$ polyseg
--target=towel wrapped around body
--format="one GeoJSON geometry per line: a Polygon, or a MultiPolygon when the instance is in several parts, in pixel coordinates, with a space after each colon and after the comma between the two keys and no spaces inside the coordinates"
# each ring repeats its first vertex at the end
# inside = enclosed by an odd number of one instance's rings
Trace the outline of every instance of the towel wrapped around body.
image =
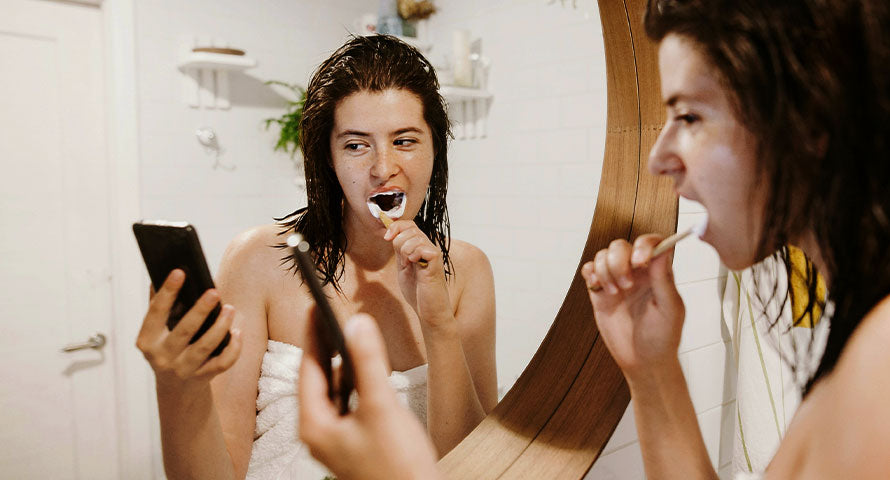
{"type": "MultiPolygon", "coordinates": [[[[299,367],[303,352],[299,347],[286,343],[269,340],[262,364],[258,387],[256,424],[253,445],[246,479],[321,480],[330,473],[318,462],[312,458],[307,447],[299,442],[297,385],[299,367]]],[[[397,397],[426,425],[427,365],[422,365],[403,372],[393,372],[390,377],[390,383],[396,391],[397,397]]]]}

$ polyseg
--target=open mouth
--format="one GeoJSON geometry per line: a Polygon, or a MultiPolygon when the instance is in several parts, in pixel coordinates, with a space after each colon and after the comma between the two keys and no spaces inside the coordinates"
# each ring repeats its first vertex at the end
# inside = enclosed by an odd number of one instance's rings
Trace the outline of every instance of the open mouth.
{"type": "Polygon", "coordinates": [[[392,219],[400,218],[404,213],[406,202],[406,193],[398,191],[390,191],[388,192],[383,192],[372,195],[367,201],[369,209],[374,217],[379,219],[379,213],[382,212],[392,219]]]}

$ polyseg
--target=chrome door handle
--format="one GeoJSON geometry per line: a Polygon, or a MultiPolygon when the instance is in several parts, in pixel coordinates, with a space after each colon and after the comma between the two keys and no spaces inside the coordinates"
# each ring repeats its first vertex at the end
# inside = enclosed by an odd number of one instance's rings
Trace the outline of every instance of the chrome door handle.
{"type": "Polygon", "coordinates": [[[100,333],[96,333],[87,340],[86,342],[70,344],[62,348],[62,352],[71,352],[86,349],[101,349],[106,343],[106,338],[104,334],[100,333]]]}

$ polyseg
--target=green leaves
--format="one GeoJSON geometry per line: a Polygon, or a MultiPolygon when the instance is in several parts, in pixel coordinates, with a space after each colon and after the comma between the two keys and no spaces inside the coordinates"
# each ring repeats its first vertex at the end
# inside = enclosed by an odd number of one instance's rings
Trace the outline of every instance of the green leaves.
{"type": "Polygon", "coordinates": [[[306,90],[301,86],[284,82],[271,80],[264,83],[267,85],[277,85],[282,86],[292,91],[298,100],[296,101],[288,101],[288,105],[284,114],[281,117],[265,119],[265,128],[268,130],[273,123],[280,127],[280,132],[278,140],[274,148],[275,151],[282,150],[288,153],[293,157],[299,149],[301,136],[300,123],[304,106],[306,99],[306,90]]]}

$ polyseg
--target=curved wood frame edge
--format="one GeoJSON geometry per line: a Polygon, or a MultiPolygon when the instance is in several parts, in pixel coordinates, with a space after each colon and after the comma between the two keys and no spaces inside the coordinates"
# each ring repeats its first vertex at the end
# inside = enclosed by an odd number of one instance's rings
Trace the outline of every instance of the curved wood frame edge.
{"type": "Polygon", "coordinates": [[[600,188],[587,242],[565,299],[544,341],[520,378],[491,414],[462,442],[440,461],[440,466],[450,479],[530,478],[582,478],[602,451],[626,409],[630,396],[621,373],[598,336],[584,282],[580,275],[580,266],[615,238],[631,239],[645,232],[673,233],[676,229],[678,202],[668,179],[659,179],[646,172],[648,153],[663,124],[663,108],[660,95],[655,45],[642,32],[642,17],[647,0],[598,0],[605,44],[608,94],[607,136],[600,188]]]}

